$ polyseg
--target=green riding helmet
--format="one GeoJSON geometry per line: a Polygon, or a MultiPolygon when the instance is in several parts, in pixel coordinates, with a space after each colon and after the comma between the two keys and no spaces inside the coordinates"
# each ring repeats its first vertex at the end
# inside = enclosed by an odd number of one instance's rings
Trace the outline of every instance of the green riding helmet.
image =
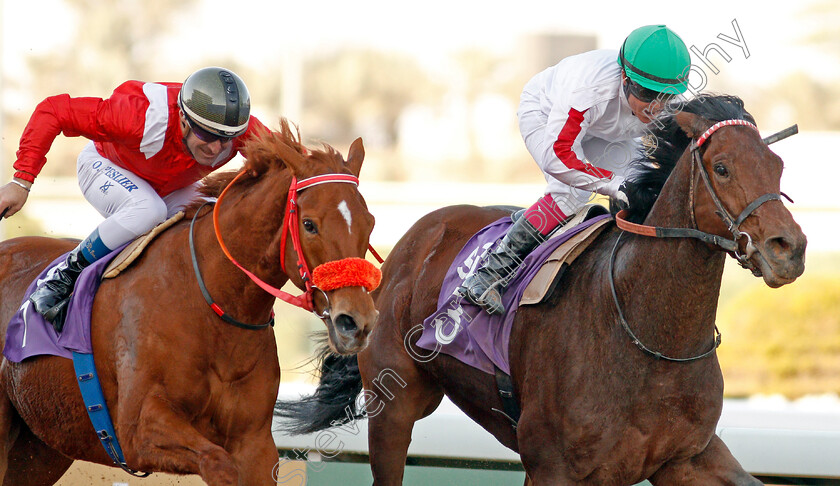
{"type": "Polygon", "coordinates": [[[665,92],[669,94],[684,93],[687,89],[687,80],[691,63],[689,52],[681,38],[674,32],[664,25],[649,25],[635,29],[625,40],[619,53],[618,62],[622,67],[630,80],[643,87],[658,92],[665,92]]]}
{"type": "Polygon", "coordinates": [[[244,133],[248,126],[250,111],[250,95],[243,81],[235,74],[229,70],[217,67],[208,67],[199,70],[192,74],[184,81],[179,96],[179,104],[184,113],[190,120],[206,130],[222,137],[235,137],[244,133]]]}

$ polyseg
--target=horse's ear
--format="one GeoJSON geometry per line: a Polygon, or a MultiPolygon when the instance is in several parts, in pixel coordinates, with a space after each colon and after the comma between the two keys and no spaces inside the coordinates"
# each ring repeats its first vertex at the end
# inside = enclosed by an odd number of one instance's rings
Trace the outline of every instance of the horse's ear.
{"type": "Polygon", "coordinates": [[[347,164],[353,174],[357,177],[359,177],[362,164],[364,159],[365,153],[363,145],[362,138],[357,138],[351,145],[348,152],[347,164]]]}
{"type": "Polygon", "coordinates": [[[300,153],[294,148],[283,141],[278,141],[275,148],[277,157],[289,168],[293,175],[299,176],[301,169],[305,167],[306,157],[300,153]]]}
{"type": "Polygon", "coordinates": [[[677,123],[689,138],[695,139],[704,133],[712,123],[708,120],[698,115],[684,111],[679,111],[674,117],[677,123]]]}

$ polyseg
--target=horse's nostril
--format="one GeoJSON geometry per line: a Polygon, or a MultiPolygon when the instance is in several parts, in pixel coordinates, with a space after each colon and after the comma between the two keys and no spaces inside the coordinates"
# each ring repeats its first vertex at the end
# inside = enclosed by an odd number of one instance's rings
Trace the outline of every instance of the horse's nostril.
{"type": "Polygon", "coordinates": [[[786,255],[790,253],[793,245],[784,237],[777,237],[773,238],[769,238],[765,243],[765,248],[770,251],[773,257],[778,258],[782,258],[786,255]]]}
{"type": "Polygon", "coordinates": [[[354,319],[350,316],[346,314],[341,314],[334,319],[335,326],[340,333],[346,335],[355,333],[358,327],[354,319]]]}

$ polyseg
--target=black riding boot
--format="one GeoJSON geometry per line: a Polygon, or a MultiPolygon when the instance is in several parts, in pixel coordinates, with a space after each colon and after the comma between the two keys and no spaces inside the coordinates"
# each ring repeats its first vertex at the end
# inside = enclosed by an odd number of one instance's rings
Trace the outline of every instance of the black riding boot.
{"type": "Polygon", "coordinates": [[[488,256],[483,265],[477,269],[475,273],[467,278],[457,290],[466,300],[481,307],[490,314],[500,314],[504,312],[504,308],[501,298],[501,294],[508,284],[515,271],[525,257],[529,254],[546,239],[524,216],[520,215],[499,243],[488,256]]]}
{"type": "Polygon", "coordinates": [[[81,252],[81,245],[70,252],[65,261],[58,264],[48,277],[32,294],[29,299],[35,310],[47,320],[52,323],[57,332],[61,332],[63,328],[67,305],[75,284],[82,270],[90,264],[81,252]]]}

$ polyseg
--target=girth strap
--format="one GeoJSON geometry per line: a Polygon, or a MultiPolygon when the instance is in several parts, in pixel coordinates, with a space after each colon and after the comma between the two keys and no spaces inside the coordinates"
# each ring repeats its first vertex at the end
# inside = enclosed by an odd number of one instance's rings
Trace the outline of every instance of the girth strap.
{"type": "Polygon", "coordinates": [[[104,397],[92,354],[73,352],[73,363],[79,387],[85,406],[94,429],[106,452],[115,464],[130,474],[141,478],[149,476],[150,472],[140,472],[132,469],[126,465],[125,459],[117,438],[113,424],[104,397]]]}
{"type": "Polygon", "coordinates": [[[506,373],[496,366],[494,366],[495,370],[495,378],[497,387],[503,406],[504,411],[492,408],[492,410],[502,414],[510,421],[513,429],[517,430],[518,421],[521,415],[521,411],[515,395],[511,377],[506,373]]]}

